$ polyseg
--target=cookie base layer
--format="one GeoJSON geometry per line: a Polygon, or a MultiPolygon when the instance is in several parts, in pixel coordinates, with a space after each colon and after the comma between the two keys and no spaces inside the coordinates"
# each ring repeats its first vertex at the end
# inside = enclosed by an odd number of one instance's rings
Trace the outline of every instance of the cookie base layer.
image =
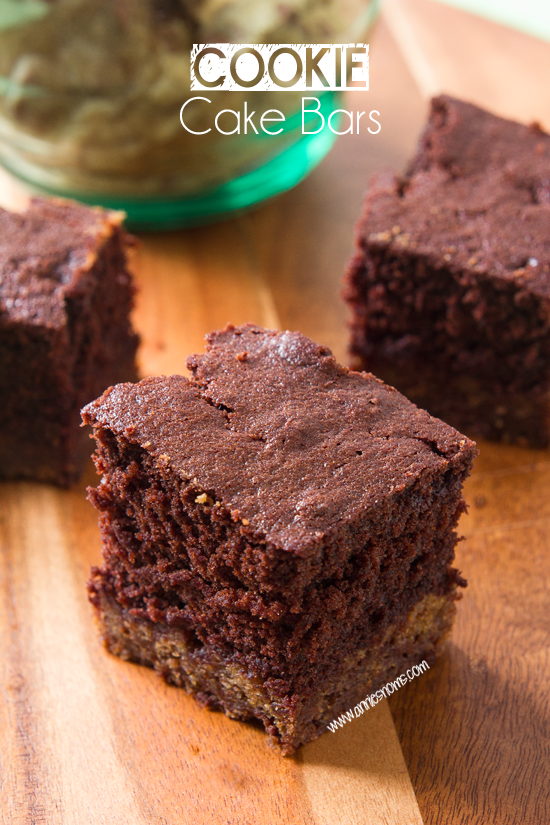
{"type": "Polygon", "coordinates": [[[108,594],[98,589],[96,580],[97,607],[95,611],[103,641],[109,651],[125,660],[152,667],[169,683],[183,688],[204,706],[222,710],[231,718],[243,721],[257,719],[265,725],[270,744],[289,756],[301,745],[313,740],[326,731],[327,725],[367,696],[424,660],[430,663],[443,651],[445,640],[450,632],[456,610],[454,597],[427,595],[412,608],[405,620],[389,627],[381,644],[373,649],[356,651],[354,656],[345,660],[337,676],[326,683],[322,691],[317,691],[314,704],[306,703],[301,714],[294,718],[269,695],[261,679],[248,673],[242,666],[212,649],[190,641],[188,635],[176,629],[133,615],[108,594]]]}

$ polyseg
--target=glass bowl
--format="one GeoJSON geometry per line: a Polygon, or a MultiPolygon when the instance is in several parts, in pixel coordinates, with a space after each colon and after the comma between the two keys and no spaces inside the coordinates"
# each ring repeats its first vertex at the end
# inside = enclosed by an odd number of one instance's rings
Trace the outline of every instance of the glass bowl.
{"type": "MultiPolygon", "coordinates": [[[[328,152],[336,137],[329,129],[302,135],[302,93],[291,90],[190,92],[190,51],[193,43],[350,43],[362,38],[377,17],[377,0],[290,0],[284,5],[274,0],[197,0],[192,5],[183,0],[0,0],[0,163],[34,190],[126,211],[130,229],[167,229],[204,223],[247,208],[297,184],[328,152]],[[206,96],[212,104],[193,102],[186,110],[186,121],[195,132],[212,126],[212,113],[227,109],[242,111],[246,100],[249,112],[278,109],[286,116],[282,132],[277,136],[261,133],[225,135],[213,129],[206,135],[193,135],[184,129],[180,120],[181,105],[194,96],[206,96]]],[[[314,93],[325,116],[342,105],[338,92],[314,93]]]]}

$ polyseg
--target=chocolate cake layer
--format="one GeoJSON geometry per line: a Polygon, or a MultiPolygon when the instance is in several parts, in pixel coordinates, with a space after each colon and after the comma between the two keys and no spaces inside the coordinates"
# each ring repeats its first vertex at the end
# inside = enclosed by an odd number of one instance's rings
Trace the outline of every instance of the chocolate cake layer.
{"type": "Polygon", "coordinates": [[[345,295],[351,307],[351,351],[356,365],[371,369],[420,405],[465,431],[488,438],[545,447],[550,439],[550,138],[537,126],[527,127],[492,115],[472,105],[443,96],[433,100],[429,121],[408,172],[403,178],[388,172],[378,175],[371,182],[357,229],[357,250],[346,276],[345,295]]]}
{"type": "Polygon", "coordinates": [[[454,529],[464,506],[460,487],[476,453],[474,444],[373,377],[340,368],[329,351],[297,333],[274,333],[250,325],[209,335],[206,355],[190,357],[191,380],[175,375],[114,387],[83,410],[83,421],[92,425],[97,442],[96,465],[103,479],[89,497],[100,512],[104,565],[93,573],[90,590],[108,647],[126,658],[155,666],[166,677],[235,717],[259,717],[286,754],[320,733],[347,701],[404,662],[432,656],[448,632],[456,590],[464,582],[451,565],[457,538],[454,529]],[[425,604],[433,604],[421,633],[407,635],[425,604]],[[234,694],[244,678],[259,687],[254,699],[234,694]]]}
{"type": "Polygon", "coordinates": [[[116,381],[135,379],[135,357],[137,337],[130,327],[129,314],[133,300],[134,288],[126,266],[125,235],[121,227],[122,215],[58,200],[36,200],[21,214],[0,210],[0,392],[2,396],[0,411],[0,478],[30,478],[66,485],[78,478],[90,445],[80,427],[80,408],[116,381]]]}

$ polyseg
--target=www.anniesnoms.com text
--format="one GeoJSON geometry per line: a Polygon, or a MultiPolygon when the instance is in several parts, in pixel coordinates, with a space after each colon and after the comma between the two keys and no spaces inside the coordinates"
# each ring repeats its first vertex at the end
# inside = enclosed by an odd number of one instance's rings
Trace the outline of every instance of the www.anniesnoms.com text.
{"type": "Polygon", "coordinates": [[[328,729],[335,732],[347,722],[359,717],[367,710],[373,707],[384,698],[388,698],[392,694],[401,687],[405,686],[408,682],[428,670],[429,666],[425,660],[420,665],[416,665],[406,671],[406,673],[398,677],[394,681],[389,682],[374,693],[367,697],[357,704],[353,710],[348,711],[342,715],[336,720],[328,725],[328,729]]]}

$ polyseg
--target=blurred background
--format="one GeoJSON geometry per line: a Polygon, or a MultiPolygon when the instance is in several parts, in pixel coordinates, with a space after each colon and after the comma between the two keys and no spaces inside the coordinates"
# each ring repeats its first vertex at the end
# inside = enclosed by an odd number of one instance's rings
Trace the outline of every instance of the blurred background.
{"type": "MultiPolygon", "coordinates": [[[[260,0],[203,0],[191,4],[188,0],[0,0],[0,163],[33,189],[126,210],[131,229],[173,228],[201,224],[255,204],[292,187],[314,169],[335,142],[329,129],[308,136],[301,133],[301,93],[284,90],[273,92],[210,90],[211,107],[195,104],[186,110],[186,123],[198,132],[208,127],[212,112],[228,108],[239,110],[246,99],[250,110],[280,109],[287,119],[278,137],[254,134],[222,135],[213,130],[207,135],[193,135],[181,127],[178,111],[190,97],[190,49],[194,43],[354,43],[372,39],[380,9],[379,0],[260,0]]],[[[513,101],[505,102],[511,88],[501,80],[515,67],[514,87],[527,82],[525,65],[511,55],[517,43],[495,47],[495,39],[483,22],[473,26],[467,15],[454,16],[450,30],[443,23],[450,13],[422,0],[385,0],[383,15],[421,93],[427,97],[444,88],[448,91],[464,87],[478,102],[487,101],[502,114],[518,113],[513,101]],[[459,76],[468,71],[479,75],[473,86],[459,76]]],[[[520,4],[507,0],[449,0],[450,5],[543,39],[550,39],[550,6],[543,0],[527,0],[520,4]]],[[[321,111],[326,115],[344,104],[338,93],[321,93],[321,111]]]]}

